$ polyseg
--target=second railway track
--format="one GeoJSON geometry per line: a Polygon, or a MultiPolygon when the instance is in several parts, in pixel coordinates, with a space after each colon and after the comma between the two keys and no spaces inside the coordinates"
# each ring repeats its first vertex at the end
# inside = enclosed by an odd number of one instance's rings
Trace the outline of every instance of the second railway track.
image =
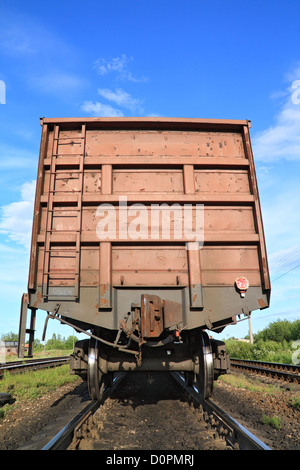
{"type": "Polygon", "coordinates": [[[21,361],[14,361],[10,362],[0,363],[0,380],[3,376],[5,371],[12,373],[18,373],[31,370],[44,369],[42,368],[56,367],[68,363],[70,360],[70,356],[61,356],[57,357],[46,358],[36,359],[32,359],[21,361]]]}
{"type": "Polygon", "coordinates": [[[279,379],[288,382],[296,383],[300,384],[300,366],[298,365],[277,363],[250,360],[238,359],[231,359],[231,368],[239,370],[247,371],[266,376],[279,379]]]}

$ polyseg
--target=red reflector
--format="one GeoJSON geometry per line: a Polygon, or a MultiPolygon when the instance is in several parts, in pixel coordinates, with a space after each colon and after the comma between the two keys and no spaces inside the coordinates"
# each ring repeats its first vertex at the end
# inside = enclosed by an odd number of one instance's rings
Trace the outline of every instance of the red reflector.
{"type": "Polygon", "coordinates": [[[238,289],[244,291],[248,289],[249,285],[249,281],[244,277],[238,277],[235,282],[238,289]]]}

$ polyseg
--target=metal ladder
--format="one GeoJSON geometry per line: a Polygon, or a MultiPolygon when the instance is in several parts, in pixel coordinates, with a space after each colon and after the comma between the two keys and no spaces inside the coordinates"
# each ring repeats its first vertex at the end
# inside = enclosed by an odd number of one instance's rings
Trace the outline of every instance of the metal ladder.
{"type": "Polygon", "coordinates": [[[59,125],[54,125],[54,132],[52,153],[51,158],[49,187],[46,220],[46,224],[44,248],[43,274],[42,293],[43,298],[50,301],[58,298],[66,300],[76,300],[79,298],[80,268],[80,252],[82,209],[83,177],[83,168],[85,151],[86,129],[86,125],[82,124],[81,133],[75,140],[77,145],[79,139],[81,142],[81,152],[77,154],[71,153],[59,153],[59,146],[64,145],[74,145],[73,138],[65,137],[60,137],[60,132],[59,125]],[[74,163],[75,169],[68,168],[65,172],[72,171],[72,178],[78,174],[78,182],[76,190],[72,189],[71,196],[66,191],[58,190],[57,185],[59,178],[57,159],[63,157],[71,157],[76,157],[78,163],[74,163]],[[65,213],[62,217],[70,217],[69,213],[77,213],[75,230],[69,230],[65,228],[58,230],[54,228],[54,218],[59,211],[58,204],[64,207],[60,211],[65,213]],[[50,284],[52,280],[54,284],[58,284],[62,287],[55,286],[56,291],[51,290],[50,284]],[[51,268],[54,260],[59,269],[51,268]],[[71,270],[69,264],[71,259],[75,259],[71,270]],[[62,197],[59,198],[61,192],[62,197]]]}

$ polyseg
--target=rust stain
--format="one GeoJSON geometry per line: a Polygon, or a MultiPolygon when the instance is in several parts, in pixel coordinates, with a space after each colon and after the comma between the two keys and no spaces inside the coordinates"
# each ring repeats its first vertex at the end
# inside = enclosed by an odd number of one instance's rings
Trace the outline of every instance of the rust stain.
{"type": "Polygon", "coordinates": [[[106,293],[108,289],[109,285],[107,284],[100,284],[100,293],[101,297],[105,296],[106,293]]]}
{"type": "Polygon", "coordinates": [[[267,307],[267,305],[264,300],[260,298],[259,300],[258,298],[258,303],[261,308],[267,307]]]}
{"type": "Polygon", "coordinates": [[[38,305],[38,304],[42,303],[42,293],[39,291],[37,291],[37,300],[33,305],[33,307],[37,307],[38,305]]]}
{"type": "Polygon", "coordinates": [[[100,284],[100,306],[108,306],[109,304],[110,303],[108,298],[107,298],[109,290],[109,284],[107,283],[105,284],[100,284]]]}

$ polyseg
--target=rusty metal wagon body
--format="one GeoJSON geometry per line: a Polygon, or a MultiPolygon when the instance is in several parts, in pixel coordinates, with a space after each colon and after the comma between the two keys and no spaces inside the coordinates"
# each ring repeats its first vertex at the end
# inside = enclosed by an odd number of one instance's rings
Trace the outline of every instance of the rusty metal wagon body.
{"type": "Polygon", "coordinates": [[[261,212],[249,132],[250,121],[154,118],[62,118],[41,120],[42,130],[33,224],[28,290],[23,296],[21,310],[19,355],[25,342],[27,308],[31,309],[30,339],[33,339],[34,319],[37,308],[48,312],[47,318],[56,318],[88,333],[91,339],[77,344],[71,365],[72,371],[89,377],[91,393],[99,395],[98,381],[117,370],[184,370],[187,374],[200,376],[205,350],[209,352],[213,365],[207,375],[216,375],[216,371],[226,369],[224,348],[208,339],[203,330],[221,331],[226,325],[235,323],[237,316],[249,316],[252,311],[269,307],[270,284],[261,212]],[[94,357],[89,367],[89,355],[94,357]]]}

